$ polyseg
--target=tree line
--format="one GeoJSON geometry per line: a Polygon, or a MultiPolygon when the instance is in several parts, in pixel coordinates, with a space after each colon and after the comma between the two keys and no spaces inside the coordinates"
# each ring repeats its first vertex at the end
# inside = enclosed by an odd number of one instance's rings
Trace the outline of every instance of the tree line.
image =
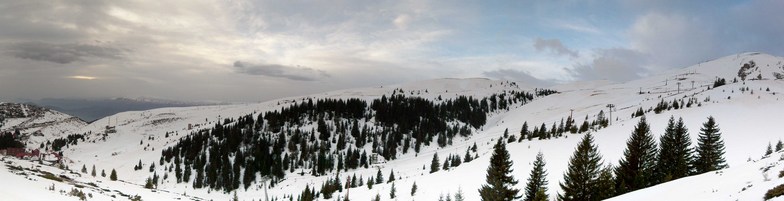
{"type": "MultiPolygon", "coordinates": [[[[604,165],[592,134],[588,133],[581,139],[569,161],[568,169],[564,176],[564,180],[559,184],[562,192],[557,195],[559,201],[578,200],[582,201],[601,200],[676,179],[726,168],[728,167],[724,158],[724,145],[718,125],[713,117],[709,117],[700,130],[697,147],[692,146],[688,131],[680,117],[677,122],[671,116],[663,135],[659,138],[658,147],[650,130],[650,126],[643,115],[626,143],[626,148],[617,166],[604,165]]],[[[543,154],[538,153],[522,196],[519,189],[514,188],[518,181],[511,175],[512,162],[503,142],[500,138],[494,147],[486,177],[487,183],[479,189],[481,199],[487,201],[523,199],[527,201],[540,200],[548,200],[545,164],[543,154]]]]}

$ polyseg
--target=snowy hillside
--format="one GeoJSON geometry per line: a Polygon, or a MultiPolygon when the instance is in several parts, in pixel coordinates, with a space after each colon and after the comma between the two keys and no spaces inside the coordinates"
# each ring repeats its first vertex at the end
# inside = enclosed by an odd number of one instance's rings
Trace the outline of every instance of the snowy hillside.
{"type": "Polygon", "coordinates": [[[53,110],[32,105],[12,103],[0,103],[0,132],[13,132],[16,130],[25,135],[28,148],[38,148],[40,144],[49,140],[67,136],[67,135],[79,130],[88,124],[75,117],[53,110]]]}
{"type": "MultiPolygon", "coordinates": [[[[634,113],[643,110],[656,140],[663,133],[668,119],[682,117],[695,145],[700,126],[711,115],[718,121],[726,147],[725,157],[731,169],[684,178],[620,196],[612,200],[644,200],[676,190],[668,200],[762,200],[763,192],[783,182],[774,176],[782,169],[778,154],[759,161],[768,143],[781,140],[780,115],[784,112],[784,80],[778,79],[784,72],[784,58],[758,53],[745,53],[730,56],[624,83],[614,83],[607,81],[591,81],[554,86],[559,93],[538,97],[525,104],[511,104],[508,109],[488,113],[486,123],[467,137],[456,136],[451,144],[442,148],[433,143],[416,152],[397,152],[396,159],[377,166],[339,171],[341,183],[346,184],[346,175],[367,180],[381,171],[386,181],[392,171],[396,178],[395,182],[375,184],[371,189],[364,185],[333,194],[334,198],[347,196],[352,200],[369,200],[379,194],[382,200],[438,200],[439,196],[453,194],[461,188],[466,200],[480,200],[477,190],[483,184],[493,144],[508,130],[509,135],[519,136],[524,121],[532,128],[544,125],[548,130],[571,116],[579,124],[600,119],[600,113],[609,117],[609,126],[591,131],[606,164],[617,165],[633,127],[640,119],[634,113]],[[436,153],[442,163],[450,154],[462,157],[467,153],[478,158],[447,170],[430,173],[430,163],[436,153]],[[656,108],[662,102],[677,102],[680,107],[656,108]],[[688,191],[683,186],[704,185],[703,189],[688,191]],[[726,79],[726,85],[713,87],[718,78],[726,79]],[[390,199],[392,184],[397,191],[396,199],[390,199]],[[769,172],[761,173],[759,167],[772,167],[769,172]],[[411,189],[414,182],[419,188],[412,196],[411,189]],[[476,152],[468,150],[476,143],[476,152]],[[764,174],[770,174],[769,179],[759,177],[764,174]]],[[[268,189],[259,178],[247,190],[243,188],[230,192],[194,188],[191,184],[174,182],[171,163],[158,164],[163,149],[171,147],[192,132],[212,127],[228,118],[236,118],[246,115],[256,116],[269,111],[279,111],[283,107],[305,102],[307,98],[360,99],[369,101],[398,94],[439,102],[461,96],[485,97],[509,91],[534,91],[531,87],[519,86],[513,82],[482,79],[439,79],[399,85],[335,91],[250,104],[170,108],[121,113],[98,120],[90,124],[66,128],[63,133],[87,133],[85,141],[64,150],[65,164],[72,170],[94,166],[100,170],[116,169],[120,179],[133,184],[137,188],[123,188],[123,193],[133,195],[138,194],[145,198],[174,199],[175,195],[140,188],[153,173],[168,175],[168,179],[162,179],[157,189],[197,199],[227,200],[235,195],[242,200],[257,200],[266,196],[280,200],[292,196],[296,199],[306,187],[320,189],[325,182],[336,177],[335,171],[321,176],[312,176],[306,168],[287,170],[285,178],[268,189]],[[133,169],[140,160],[144,166],[140,171],[133,169]]],[[[583,135],[566,132],[562,137],[513,141],[506,145],[514,162],[513,176],[521,182],[515,187],[523,189],[537,152],[545,155],[549,195],[552,200],[561,190],[559,186],[575,146],[583,135]]],[[[119,188],[120,182],[77,175],[86,182],[94,180],[101,181],[99,185],[119,188]]],[[[302,130],[314,130],[315,122],[309,122],[302,130]]],[[[12,177],[19,180],[18,175],[2,173],[1,178],[12,177]]],[[[370,144],[356,149],[372,152],[370,144]]],[[[374,125],[375,119],[371,118],[361,124],[374,125]]],[[[31,182],[32,186],[42,186],[41,182],[31,182]]],[[[19,196],[23,200],[36,198],[19,196]]]]}

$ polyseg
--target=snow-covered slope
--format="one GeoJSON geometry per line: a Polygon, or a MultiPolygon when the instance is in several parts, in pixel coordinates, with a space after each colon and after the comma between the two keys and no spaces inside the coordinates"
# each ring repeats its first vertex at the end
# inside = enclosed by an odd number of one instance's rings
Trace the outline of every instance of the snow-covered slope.
{"type": "Polygon", "coordinates": [[[22,133],[29,148],[38,148],[41,143],[53,139],[60,138],[79,130],[88,124],[75,117],[53,110],[28,104],[8,103],[0,103],[0,132],[13,132],[18,129],[22,133]]]}
{"type": "MultiPolygon", "coordinates": [[[[672,116],[683,118],[695,144],[700,125],[710,116],[716,117],[726,145],[726,158],[731,168],[726,173],[740,174],[772,160],[754,163],[747,162],[760,157],[768,143],[778,141],[782,136],[779,131],[780,115],[784,113],[784,81],[776,79],[776,73],[784,73],[784,58],[758,53],[742,53],[624,83],[614,83],[607,81],[590,81],[551,87],[560,93],[537,99],[525,105],[515,105],[508,110],[490,114],[486,125],[468,138],[456,137],[453,144],[444,148],[432,145],[424,148],[418,153],[399,154],[397,159],[376,168],[350,170],[340,175],[355,175],[365,179],[376,174],[379,168],[387,177],[391,170],[399,178],[394,182],[398,192],[397,200],[437,200],[441,194],[453,194],[461,188],[467,200],[480,200],[477,190],[483,183],[492,145],[508,129],[510,134],[517,136],[524,121],[533,127],[545,124],[547,128],[572,114],[579,125],[586,118],[592,121],[601,110],[611,116],[611,125],[593,133],[606,164],[618,164],[627,139],[639,117],[633,118],[632,114],[640,108],[646,111],[646,116],[655,136],[662,134],[668,118],[672,116]],[[430,174],[428,167],[433,156],[436,152],[442,161],[452,153],[462,157],[473,143],[478,146],[478,159],[449,170],[430,174]],[[662,101],[677,100],[687,101],[691,99],[699,101],[688,108],[665,110],[659,114],[649,111],[662,101]],[[742,70],[746,80],[738,77],[741,67],[754,61],[754,67],[742,70]],[[718,78],[726,78],[727,85],[714,88],[713,83],[718,78]],[[415,181],[419,188],[414,196],[410,195],[410,188],[415,181]],[[608,104],[613,104],[615,109],[609,113],[608,104]]],[[[151,174],[147,171],[132,171],[140,159],[146,164],[159,159],[161,149],[172,145],[188,133],[212,125],[226,118],[275,110],[306,98],[359,98],[367,100],[402,92],[409,96],[417,96],[433,100],[453,98],[459,95],[481,97],[507,90],[533,90],[512,82],[483,79],[438,79],[398,85],[344,90],[250,104],[171,108],[134,112],[125,112],[101,119],[71,132],[76,133],[88,133],[87,142],[65,149],[66,163],[71,168],[94,165],[99,169],[116,169],[123,180],[140,185],[151,174]],[[107,126],[116,127],[117,132],[103,136],[107,126]]],[[[561,138],[515,142],[507,146],[514,162],[514,177],[521,181],[516,187],[523,188],[536,154],[541,151],[546,157],[549,185],[548,193],[553,199],[560,189],[559,184],[567,167],[567,162],[582,134],[566,134],[561,138]]],[[[319,186],[334,175],[317,177],[286,172],[287,178],[266,192],[259,184],[236,192],[241,200],[259,199],[267,195],[279,198],[290,195],[297,195],[307,186],[319,186]]],[[[202,189],[194,189],[188,184],[177,184],[169,179],[158,187],[171,192],[181,192],[198,198],[222,200],[230,198],[234,192],[226,194],[202,189]]],[[[364,186],[343,191],[339,196],[348,196],[352,200],[369,200],[377,194],[388,201],[391,184],[379,184],[370,189],[364,186]]],[[[665,191],[656,188],[690,185],[692,180],[705,183],[708,176],[702,175],[691,178],[686,178],[616,198],[616,200],[636,200],[637,193],[665,191]]],[[[741,190],[716,186],[719,196],[745,196],[734,192],[741,190]]],[[[756,191],[747,191],[749,200],[760,200],[762,195],[756,191]]],[[[734,200],[716,196],[704,197],[695,194],[695,199],[734,200]]],[[[736,181],[742,176],[729,176],[720,178],[736,181]]]]}
{"type": "MultiPolygon", "coordinates": [[[[680,200],[703,201],[726,200],[762,200],[763,196],[768,190],[780,185],[784,184],[784,179],[778,176],[780,171],[784,171],[784,153],[780,152],[771,155],[760,160],[736,165],[727,169],[711,172],[695,176],[680,179],[665,183],[649,188],[636,191],[610,199],[611,201],[632,200],[638,201],[655,200],[680,200]]],[[[777,197],[770,200],[784,200],[784,197],[777,197]]]]}

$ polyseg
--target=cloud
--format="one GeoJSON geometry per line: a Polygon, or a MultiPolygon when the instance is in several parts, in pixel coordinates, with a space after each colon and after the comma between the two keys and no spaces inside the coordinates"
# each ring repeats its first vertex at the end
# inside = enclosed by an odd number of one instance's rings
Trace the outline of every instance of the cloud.
{"type": "Polygon", "coordinates": [[[564,55],[569,56],[574,58],[579,56],[578,52],[570,49],[566,47],[562,44],[560,40],[556,39],[548,39],[536,38],[533,45],[536,50],[540,52],[548,51],[548,50],[558,55],[564,55]]]}
{"type": "Polygon", "coordinates": [[[404,29],[408,27],[409,23],[411,23],[412,19],[412,18],[410,15],[406,14],[400,14],[402,15],[398,15],[393,21],[394,25],[400,29],[404,29]]]}
{"type": "Polygon", "coordinates": [[[617,81],[629,81],[640,77],[649,71],[641,67],[645,65],[649,62],[648,55],[639,52],[634,50],[622,48],[615,48],[611,49],[605,49],[595,50],[595,57],[589,64],[579,64],[569,72],[579,80],[594,80],[603,79],[617,81]]]}
{"type": "Polygon", "coordinates": [[[482,73],[484,76],[496,79],[509,80],[518,82],[523,83],[523,86],[542,87],[553,86],[556,82],[552,80],[545,80],[537,78],[532,76],[527,72],[521,70],[511,69],[497,69],[499,70],[486,71],[482,73]]]}
{"type": "Polygon", "coordinates": [[[292,80],[301,81],[315,81],[321,78],[330,76],[324,71],[312,69],[313,68],[287,66],[275,64],[257,64],[239,61],[235,61],[233,65],[235,72],[244,74],[253,75],[260,75],[274,77],[278,77],[292,80]]]}
{"type": "Polygon", "coordinates": [[[9,45],[7,48],[7,52],[10,56],[22,59],[51,62],[61,64],[68,64],[77,61],[83,61],[87,58],[94,58],[111,59],[115,60],[123,58],[127,50],[100,45],[68,43],[64,44],[58,44],[39,42],[21,42],[9,45]]]}

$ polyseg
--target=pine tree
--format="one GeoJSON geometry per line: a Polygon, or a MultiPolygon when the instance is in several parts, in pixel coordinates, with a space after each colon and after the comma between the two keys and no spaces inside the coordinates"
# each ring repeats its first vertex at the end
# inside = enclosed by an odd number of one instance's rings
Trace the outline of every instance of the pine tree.
{"type": "Polygon", "coordinates": [[[380,195],[378,193],[373,200],[374,201],[381,201],[380,195]]]}
{"type": "Polygon", "coordinates": [[[473,159],[471,155],[470,154],[469,150],[466,150],[466,153],[464,157],[464,163],[467,163],[472,161],[473,159]]]}
{"type": "Polygon", "coordinates": [[[411,196],[414,196],[416,194],[417,188],[416,182],[414,182],[412,186],[411,192],[411,196]]]}
{"type": "Polygon", "coordinates": [[[435,153],[431,162],[430,171],[430,173],[438,172],[440,167],[440,164],[439,159],[437,153],[435,153]]]}
{"type": "Polygon", "coordinates": [[[106,177],[105,170],[102,170],[101,172],[101,176],[104,177],[106,177]]]}
{"type": "Polygon", "coordinates": [[[652,135],[650,131],[650,127],[647,123],[644,115],[637,125],[626,143],[627,147],[624,151],[624,157],[619,161],[619,165],[616,169],[618,192],[620,194],[651,186],[655,184],[655,178],[657,147],[652,135]]]}
{"type": "Polygon", "coordinates": [[[395,183],[392,183],[390,191],[390,198],[393,199],[396,197],[396,190],[395,183]]]}
{"type": "Polygon", "coordinates": [[[673,116],[668,120],[668,124],[664,134],[660,138],[660,153],[657,162],[657,170],[660,183],[688,176],[692,173],[693,158],[693,150],[691,147],[691,142],[688,132],[681,117],[676,124],[673,116]]]}
{"type": "Polygon", "coordinates": [[[367,181],[367,185],[368,189],[372,189],[374,182],[374,180],[371,176],[367,181]]]}
{"type": "Polygon", "coordinates": [[[565,173],[563,182],[559,184],[564,194],[558,194],[558,199],[565,201],[590,201],[601,200],[594,195],[597,190],[595,184],[599,176],[601,165],[601,156],[598,151],[598,149],[593,143],[593,136],[588,132],[582,139],[575,150],[574,154],[570,158],[567,173],[565,173]]]}
{"type": "Polygon", "coordinates": [[[465,199],[461,188],[459,187],[457,192],[455,193],[454,198],[455,196],[455,201],[464,201],[465,199]]]}
{"type": "Polygon", "coordinates": [[[522,197],[518,195],[520,190],[512,187],[518,183],[511,174],[513,163],[503,141],[500,138],[494,147],[494,151],[490,159],[490,165],[487,170],[486,180],[487,184],[483,185],[479,190],[481,200],[486,201],[510,201],[522,197]]]}
{"type": "Polygon", "coordinates": [[[96,176],[96,172],[95,165],[93,165],[92,168],[91,172],[91,176],[95,177],[96,176]]]}
{"type": "Polygon", "coordinates": [[[780,150],[784,149],[784,142],[783,144],[781,140],[779,140],[776,145],[775,150],[777,152],[782,151],[780,150]]]}
{"type": "Polygon", "coordinates": [[[112,169],[111,173],[110,174],[110,179],[111,181],[115,181],[119,178],[117,178],[117,174],[115,170],[116,169],[112,169]]]}
{"type": "Polygon", "coordinates": [[[608,166],[603,168],[600,173],[597,179],[595,189],[595,196],[596,200],[603,200],[612,197],[616,195],[615,186],[615,179],[613,176],[613,166],[608,166]]]}
{"type": "MultiPolygon", "coordinates": [[[[773,153],[772,145],[769,143],[766,150],[765,155],[766,156],[768,156],[773,153]]],[[[83,170],[85,170],[84,168],[83,166],[83,170]]]]}
{"type": "Polygon", "coordinates": [[[384,182],[383,174],[382,173],[380,169],[378,169],[376,179],[376,184],[380,184],[384,182]]]}
{"type": "Polygon", "coordinates": [[[387,183],[391,183],[391,182],[395,181],[394,171],[392,170],[390,170],[390,174],[389,179],[387,182],[387,183]]]}
{"type": "MultiPolygon", "coordinates": [[[[83,163],[83,166],[81,170],[82,173],[86,174],[87,173],[87,169],[85,165],[83,163]]],[[[770,149],[770,146],[769,147],[770,149]]]]}
{"type": "Polygon", "coordinates": [[[545,163],[542,152],[539,152],[537,155],[535,160],[533,164],[534,167],[531,172],[525,189],[525,201],[531,201],[536,200],[538,191],[542,191],[545,200],[549,197],[546,193],[548,189],[547,188],[548,182],[546,178],[548,176],[544,167],[546,163],[545,163]]]}
{"type": "Polygon", "coordinates": [[[728,167],[724,158],[724,144],[721,138],[720,130],[713,117],[708,117],[708,121],[704,123],[700,131],[700,134],[698,138],[697,155],[695,163],[696,172],[699,174],[707,172],[726,168],[728,167]]]}
{"type": "Polygon", "coordinates": [[[529,135],[527,120],[522,126],[520,133],[520,139],[519,137],[518,142],[522,142],[523,139],[526,139],[527,135],[529,135]]]}

